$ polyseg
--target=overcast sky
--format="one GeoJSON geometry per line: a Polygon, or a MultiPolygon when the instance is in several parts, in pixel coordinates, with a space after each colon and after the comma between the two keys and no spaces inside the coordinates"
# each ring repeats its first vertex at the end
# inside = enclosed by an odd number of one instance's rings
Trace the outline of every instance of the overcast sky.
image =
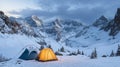
{"type": "Polygon", "coordinates": [[[51,18],[58,17],[66,19],[74,19],[79,20],[83,22],[92,23],[96,19],[102,15],[104,15],[109,18],[113,18],[118,7],[120,7],[120,0],[0,0],[0,10],[4,11],[7,15],[12,16],[18,17],[20,16],[25,17],[33,15],[36,15],[40,17],[49,19],[51,18]]]}

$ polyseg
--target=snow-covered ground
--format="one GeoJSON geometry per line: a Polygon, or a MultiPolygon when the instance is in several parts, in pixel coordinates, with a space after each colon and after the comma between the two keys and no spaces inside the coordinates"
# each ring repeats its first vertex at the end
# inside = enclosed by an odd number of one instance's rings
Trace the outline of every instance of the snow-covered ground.
{"type": "Polygon", "coordinates": [[[11,34],[0,34],[0,54],[1,54],[6,57],[9,58],[17,58],[17,57],[20,53],[22,50],[23,49],[27,47],[28,46],[32,46],[30,45],[38,47],[40,46],[36,43],[37,39],[32,37],[28,37],[25,35],[11,34]]]}
{"type": "Polygon", "coordinates": [[[120,67],[120,57],[115,57],[101,58],[93,59],[89,59],[89,57],[84,56],[80,55],[78,56],[58,56],[58,61],[53,61],[45,62],[41,62],[33,60],[26,61],[18,59],[14,59],[10,61],[0,63],[0,67],[120,67]],[[20,62],[17,62],[18,61],[20,62]]]}

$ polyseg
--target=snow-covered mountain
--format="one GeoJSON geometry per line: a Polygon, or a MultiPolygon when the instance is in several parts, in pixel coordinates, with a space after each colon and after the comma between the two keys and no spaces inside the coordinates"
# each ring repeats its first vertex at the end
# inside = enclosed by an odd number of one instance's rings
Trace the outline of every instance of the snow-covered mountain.
{"type": "Polygon", "coordinates": [[[34,27],[41,26],[43,22],[41,22],[43,21],[36,16],[34,15],[31,16],[27,17],[23,20],[26,22],[32,27],[34,27]]]}
{"type": "Polygon", "coordinates": [[[105,31],[109,31],[109,35],[111,36],[115,36],[119,34],[120,28],[120,7],[119,9],[118,7],[117,12],[115,15],[114,19],[110,21],[106,27],[104,29],[105,31]]]}
{"type": "Polygon", "coordinates": [[[101,16],[100,18],[96,20],[93,24],[93,26],[102,28],[103,27],[104,27],[108,24],[109,20],[104,16],[101,16]]]}
{"type": "MultiPolygon", "coordinates": [[[[33,45],[34,44],[39,48],[42,46],[46,47],[51,46],[55,52],[57,51],[63,54],[64,55],[68,55],[69,53],[77,51],[79,49],[80,51],[84,51],[87,56],[89,56],[91,52],[96,47],[99,53],[98,55],[101,56],[104,54],[108,55],[112,50],[116,50],[117,48],[117,46],[120,42],[120,37],[119,39],[120,33],[119,34],[120,28],[119,30],[120,24],[119,25],[120,20],[120,9],[118,8],[117,12],[114,19],[113,20],[109,20],[104,16],[102,16],[95,21],[92,25],[86,25],[81,22],[75,20],[55,19],[51,22],[46,22],[48,23],[43,22],[39,17],[33,15],[33,16],[28,17],[24,18],[20,18],[8,17],[1,11],[0,12],[0,40],[6,45],[9,45],[9,43],[14,44],[14,46],[21,46],[18,50],[19,52],[21,48],[29,44],[33,45]],[[25,45],[21,45],[13,41],[10,42],[9,39],[15,39],[15,41],[19,42],[25,45]],[[66,51],[62,52],[60,50],[63,46],[65,50],[66,51]],[[30,40],[30,43],[23,40],[30,40]],[[7,43],[4,43],[5,42],[4,39],[8,40],[7,41],[7,43]],[[107,50],[102,50],[102,48],[104,48],[107,50]],[[18,38],[19,40],[19,41],[16,39],[14,38],[18,38]],[[26,38],[27,39],[22,39],[22,38],[26,38]],[[20,36],[20,40],[19,38],[20,36]],[[12,42],[14,43],[11,43],[12,42]]],[[[13,47],[9,46],[8,47],[13,49],[13,47]]],[[[1,51],[5,50],[3,49],[1,49],[1,51]]],[[[2,47],[3,45],[0,44],[2,47]]],[[[3,52],[0,52],[0,53],[4,53],[3,52]]],[[[11,50],[10,48],[9,50],[11,50]]]]}
{"type": "Polygon", "coordinates": [[[10,34],[14,33],[18,33],[20,29],[20,25],[16,22],[9,19],[9,17],[7,17],[1,10],[0,13],[0,19],[1,27],[1,31],[0,32],[3,33],[12,33],[10,34]]]}

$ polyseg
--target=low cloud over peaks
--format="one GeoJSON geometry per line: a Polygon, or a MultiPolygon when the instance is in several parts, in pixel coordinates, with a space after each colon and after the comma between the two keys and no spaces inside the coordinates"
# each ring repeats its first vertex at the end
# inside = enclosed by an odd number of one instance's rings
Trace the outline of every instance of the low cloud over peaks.
{"type": "MultiPolygon", "coordinates": [[[[118,1],[112,0],[34,0],[34,4],[36,7],[33,8],[29,7],[23,9],[17,12],[15,10],[11,11],[8,12],[12,14],[17,14],[22,16],[24,17],[28,16],[35,15],[46,18],[58,17],[66,19],[76,19],[82,21],[82,22],[91,23],[95,20],[102,15],[104,15],[110,18],[113,17],[114,17],[114,15],[116,11],[116,9],[120,6],[119,2],[120,4],[120,1],[116,0],[118,1]],[[38,9],[39,8],[41,9],[38,9]]],[[[32,1],[33,1],[33,0],[29,0],[32,1]]],[[[22,1],[24,0],[20,0],[22,1]]],[[[29,1],[28,2],[29,4],[29,1]]]]}

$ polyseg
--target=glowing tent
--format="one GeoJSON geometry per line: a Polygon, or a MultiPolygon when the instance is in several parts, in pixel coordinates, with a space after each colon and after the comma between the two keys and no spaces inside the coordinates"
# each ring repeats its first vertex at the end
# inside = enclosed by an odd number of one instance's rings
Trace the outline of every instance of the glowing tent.
{"type": "Polygon", "coordinates": [[[41,50],[38,56],[38,60],[43,61],[50,61],[57,60],[57,58],[55,54],[52,49],[48,48],[43,48],[45,49],[41,50]]]}

